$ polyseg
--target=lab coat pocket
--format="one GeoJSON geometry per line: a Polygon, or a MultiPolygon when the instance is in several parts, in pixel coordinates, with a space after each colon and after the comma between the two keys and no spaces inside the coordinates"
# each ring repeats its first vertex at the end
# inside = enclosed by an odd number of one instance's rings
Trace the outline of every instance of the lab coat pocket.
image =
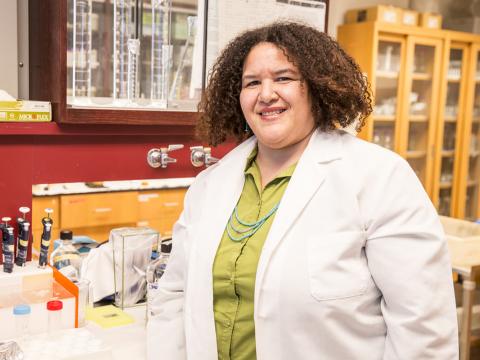
{"type": "Polygon", "coordinates": [[[366,234],[361,231],[346,231],[342,232],[316,235],[308,238],[307,248],[308,252],[308,266],[310,289],[312,296],[319,301],[339,299],[357,296],[364,294],[367,289],[369,272],[368,269],[364,249],[366,234]]]}

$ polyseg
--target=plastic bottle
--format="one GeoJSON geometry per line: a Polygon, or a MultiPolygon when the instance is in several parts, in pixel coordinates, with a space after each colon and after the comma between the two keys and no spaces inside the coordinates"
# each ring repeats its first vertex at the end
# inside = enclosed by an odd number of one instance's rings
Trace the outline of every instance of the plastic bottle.
{"type": "Polygon", "coordinates": [[[51,332],[57,331],[62,329],[63,328],[62,319],[62,314],[63,304],[61,300],[52,300],[47,302],[48,318],[48,331],[51,332]]]}
{"type": "Polygon", "coordinates": [[[13,307],[13,312],[15,320],[15,338],[21,339],[28,335],[29,323],[30,316],[31,310],[30,306],[27,304],[20,304],[13,307]]]}
{"type": "Polygon", "coordinates": [[[151,304],[156,295],[156,293],[158,290],[158,281],[163,275],[165,271],[169,258],[170,252],[172,247],[171,240],[169,243],[165,242],[161,244],[161,251],[159,256],[149,264],[146,271],[147,289],[147,322],[151,315],[151,304]]]}
{"type": "Polygon", "coordinates": [[[61,245],[54,250],[51,255],[50,260],[50,264],[58,270],[64,275],[71,280],[74,281],[78,280],[80,272],[81,262],[82,260],[80,254],[77,249],[73,246],[72,242],[73,236],[72,231],[68,230],[61,230],[60,235],[61,245]]]}

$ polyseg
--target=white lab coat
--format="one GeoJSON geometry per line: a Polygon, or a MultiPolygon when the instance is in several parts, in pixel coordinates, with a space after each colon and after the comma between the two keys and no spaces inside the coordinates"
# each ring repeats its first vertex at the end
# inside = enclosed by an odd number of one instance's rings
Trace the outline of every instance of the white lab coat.
{"type": "MultiPolygon", "coordinates": [[[[260,256],[256,275],[254,311],[257,360],[292,360],[315,359],[329,360],[422,359],[458,359],[457,325],[450,263],[445,239],[435,210],[414,173],[406,162],[396,154],[341,131],[321,132],[317,130],[313,135],[297,166],[283,197],[260,256]]],[[[148,326],[147,346],[148,360],[215,360],[217,356],[212,287],[212,266],[225,225],[243,189],[245,163],[256,142],[256,138],[250,138],[229,153],[217,164],[200,173],[187,193],[184,211],[174,228],[174,245],[167,271],[160,281],[159,295],[153,302],[154,315],[148,326]]]]}

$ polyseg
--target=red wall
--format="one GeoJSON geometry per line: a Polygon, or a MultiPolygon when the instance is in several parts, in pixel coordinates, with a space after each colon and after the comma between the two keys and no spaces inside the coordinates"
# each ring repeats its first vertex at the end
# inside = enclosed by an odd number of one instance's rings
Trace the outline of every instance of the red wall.
{"type": "MultiPolygon", "coordinates": [[[[13,219],[20,215],[18,208],[23,205],[31,208],[32,198],[32,184],[66,182],[145,179],[194,176],[203,168],[194,168],[190,163],[190,146],[202,144],[184,129],[174,127],[130,126],[59,126],[53,122],[45,124],[0,124],[0,207],[0,217],[8,216],[13,219]],[[154,169],[145,162],[148,149],[162,147],[175,143],[185,144],[184,149],[172,152],[171,156],[178,159],[177,163],[171,164],[165,169],[160,168],[154,169]]],[[[220,157],[232,147],[227,145],[212,150],[212,156],[220,157]]]]}

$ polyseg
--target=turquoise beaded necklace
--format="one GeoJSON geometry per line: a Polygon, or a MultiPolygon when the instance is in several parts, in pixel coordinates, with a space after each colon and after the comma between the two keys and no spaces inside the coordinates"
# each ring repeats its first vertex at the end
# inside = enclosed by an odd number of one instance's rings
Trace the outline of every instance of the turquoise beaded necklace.
{"type": "Polygon", "coordinates": [[[259,228],[275,213],[279,206],[278,202],[266,215],[257,221],[253,223],[249,223],[241,220],[238,214],[238,203],[235,207],[230,217],[226,227],[227,233],[230,239],[235,242],[239,242],[246,238],[251,236],[256,233],[259,228]],[[239,229],[234,225],[233,216],[237,222],[245,228],[239,229]],[[241,235],[237,237],[231,234],[230,227],[235,233],[239,234],[241,235]]]}

